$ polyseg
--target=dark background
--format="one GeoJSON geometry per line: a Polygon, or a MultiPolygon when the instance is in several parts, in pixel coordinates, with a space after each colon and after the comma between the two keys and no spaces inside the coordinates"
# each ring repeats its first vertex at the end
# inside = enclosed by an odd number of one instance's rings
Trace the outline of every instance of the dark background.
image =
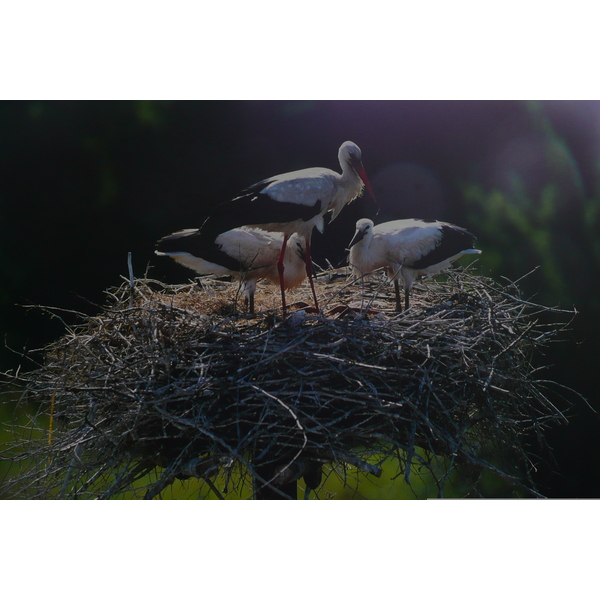
{"type": "MultiPolygon", "coordinates": [[[[9,349],[35,349],[61,335],[63,324],[23,305],[37,304],[91,312],[104,301],[103,289],[119,284],[127,271],[127,253],[132,251],[135,276],[147,275],[169,282],[186,281],[192,273],[153,255],[155,240],[178,229],[199,226],[211,205],[232,198],[240,189],[271,175],[317,165],[339,170],[337,151],[343,141],[352,140],[362,148],[363,162],[380,204],[376,207],[365,197],[346,207],[335,222],[313,238],[315,262],[341,265],[357,219],[367,215],[378,222],[397,218],[422,217],[447,220],[468,228],[478,236],[477,246],[484,251],[478,266],[484,275],[517,279],[539,266],[521,285],[527,295],[544,304],[576,309],[579,313],[562,343],[551,346],[542,362],[551,366],[547,377],[578,390],[598,410],[598,364],[600,245],[600,102],[446,101],[175,101],[57,102],[0,102],[0,329],[9,349]]],[[[535,479],[542,493],[554,497],[599,497],[598,415],[580,401],[571,410],[570,425],[553,428],[547,437],[557,463],[542,461],[535,479]]],[[[15,368],[22,360],[5,347],[0,355],[0,369],[15,368]]]]}

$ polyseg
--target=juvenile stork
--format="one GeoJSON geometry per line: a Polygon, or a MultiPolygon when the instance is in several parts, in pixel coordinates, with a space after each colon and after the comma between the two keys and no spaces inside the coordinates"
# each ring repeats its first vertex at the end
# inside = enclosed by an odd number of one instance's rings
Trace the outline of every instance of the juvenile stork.
{"type": "Polygon", "coordinates": [[[280,232],[284,235],[277,264],[284,316],[286,311],[284,272],[288,267],[284,260],[288,246],[287,241],[292,234],[296,234],[304,240],[306,273],[309,279],[317,311],[318,303],[312,279],[312,267],[310,251],[310,242],[313,228],[323,231],[325,214],[331,211],[331,220],[335,219],[344,206],[361,194],[364,186],[375,202],[375,196],[363,167],[361,150],[354,142],[346,141],[340,147],[338,157],[342,170],[341,174],[326,168],[310,168],[277,175],[261,181],[244,190],[239,196],[216,207],[201,229],[204,235],[213,239],[218,234],[239,226],[258,227],[264,231],[280,232]]]}
{"type": "MultiPolygon", "coordinates": [[[[269,232],[254,228],[241,227],[222,233],[212,242],[205,239],[197,229],[183,230],[162,238],[157,244],[156,255],[167,256],[201,274],[212,274],[220,276],[230,276],[239,281],[244,293],[246,305],[250,313],[254,313],[254,296],[258,279],[266,279],[277,285],[279,281],[277,263],[282,251],[284,234],[276,232],[269,232]]],[[[291,235],[286,242],[289,250],[285,255],[285,273],[283,284],[285,289],[294,288],[301,284],[306,275],[303,246],[298,235],[291,235]]]]}
{"type": "Polygon", "coordinates": [[[350,243],[349,261],[355,276],[368,276],[378,268],[385,267],[394,284],[396,300],[396,310],[401,311],[401,303],[398,279],[402,277],[405,294],[405,309],[409,309],[409,294],[414,281],[420,276],[436,274],[449,267],[453,261],[464,255],[482,253],[473,247],[475,236],[465,229],[445,222],[410,219],[385,222],[374,226],[373,221],[366,219],[357,221],[355,234],[350,243]]]}

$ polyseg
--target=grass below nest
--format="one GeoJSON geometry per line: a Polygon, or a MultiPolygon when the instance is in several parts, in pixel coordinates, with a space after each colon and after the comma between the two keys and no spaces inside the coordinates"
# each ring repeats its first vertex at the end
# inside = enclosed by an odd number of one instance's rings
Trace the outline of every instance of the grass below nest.
{"type": "MultiPolygon", "coordinates": [[[[169,286],[146,278],[107,292],[107,305],[98,316],[79,315],[81,322],[44,350],[44,363],[28,373],[11,374],[8,379],[22,390],[15,402],[36,408],[4,455],[19,467],[2,485],[6,497],[49,498],[158,497],[178,479],[199,478],[220,498],[233,491],[240,497],[252,497],[251,473],[261,486],[279,486],[302,478],[316,488],[323,464],[342,476],[358,471],[377,477],[392,458],[398,475],[410,482],[412,474],[428,471],[436,482],[436,495],[442,495],[447,481],[459,471],[475,494],[483,471],[496,472],[527,494],[537,495],[531,476],[547,425],[566,420],[558,405],[570,391],[544,379],[535,364],[544,345],[557,336],[573,313],[544,307],[522,299],[516,283],[504,285],[457,268],[442,281],[430,281],[413,291],[413,307],[395,314],[392,288],[380,277],[366,283],[352,282],[338,272],[324,272],[316,282],[322,313],[316,316],[298,310],[282,322],[276,286],[260,285],[256,297],[257,315],[238,313],[238,286],[204,279],[192,284],[169,286]]],[[[307,285],[288,295],[291,304],[311,297],[307,285]]]]}

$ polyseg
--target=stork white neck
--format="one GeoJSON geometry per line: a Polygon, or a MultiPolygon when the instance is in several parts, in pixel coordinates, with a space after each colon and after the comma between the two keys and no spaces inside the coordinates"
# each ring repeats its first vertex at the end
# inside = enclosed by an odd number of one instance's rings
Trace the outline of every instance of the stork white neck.
{"type": "Polygon", "coordinates": [[[363,177],[366,177],[361,160],[362,156],[360,148],[350,140],[342,144],[339,150],[338,157],[342,171],[338,186],[338,191],[331,200],[328,209],[332,211],[331,221],[333,221],[345,205],[359,196],[364,186],[363,177]]]}

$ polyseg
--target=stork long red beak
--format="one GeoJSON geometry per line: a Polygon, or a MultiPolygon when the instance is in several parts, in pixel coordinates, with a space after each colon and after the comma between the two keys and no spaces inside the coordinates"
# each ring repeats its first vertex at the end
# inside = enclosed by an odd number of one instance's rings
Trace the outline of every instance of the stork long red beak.
{"type": "Polygon", "coordinates": [[[370,195],[374,202],[377,202],[375,195],[369,181],[365,170],[361,162],[359,162],[353,165],[355,170],[363,182],[366,188],[369,195],[370,195]]]}

